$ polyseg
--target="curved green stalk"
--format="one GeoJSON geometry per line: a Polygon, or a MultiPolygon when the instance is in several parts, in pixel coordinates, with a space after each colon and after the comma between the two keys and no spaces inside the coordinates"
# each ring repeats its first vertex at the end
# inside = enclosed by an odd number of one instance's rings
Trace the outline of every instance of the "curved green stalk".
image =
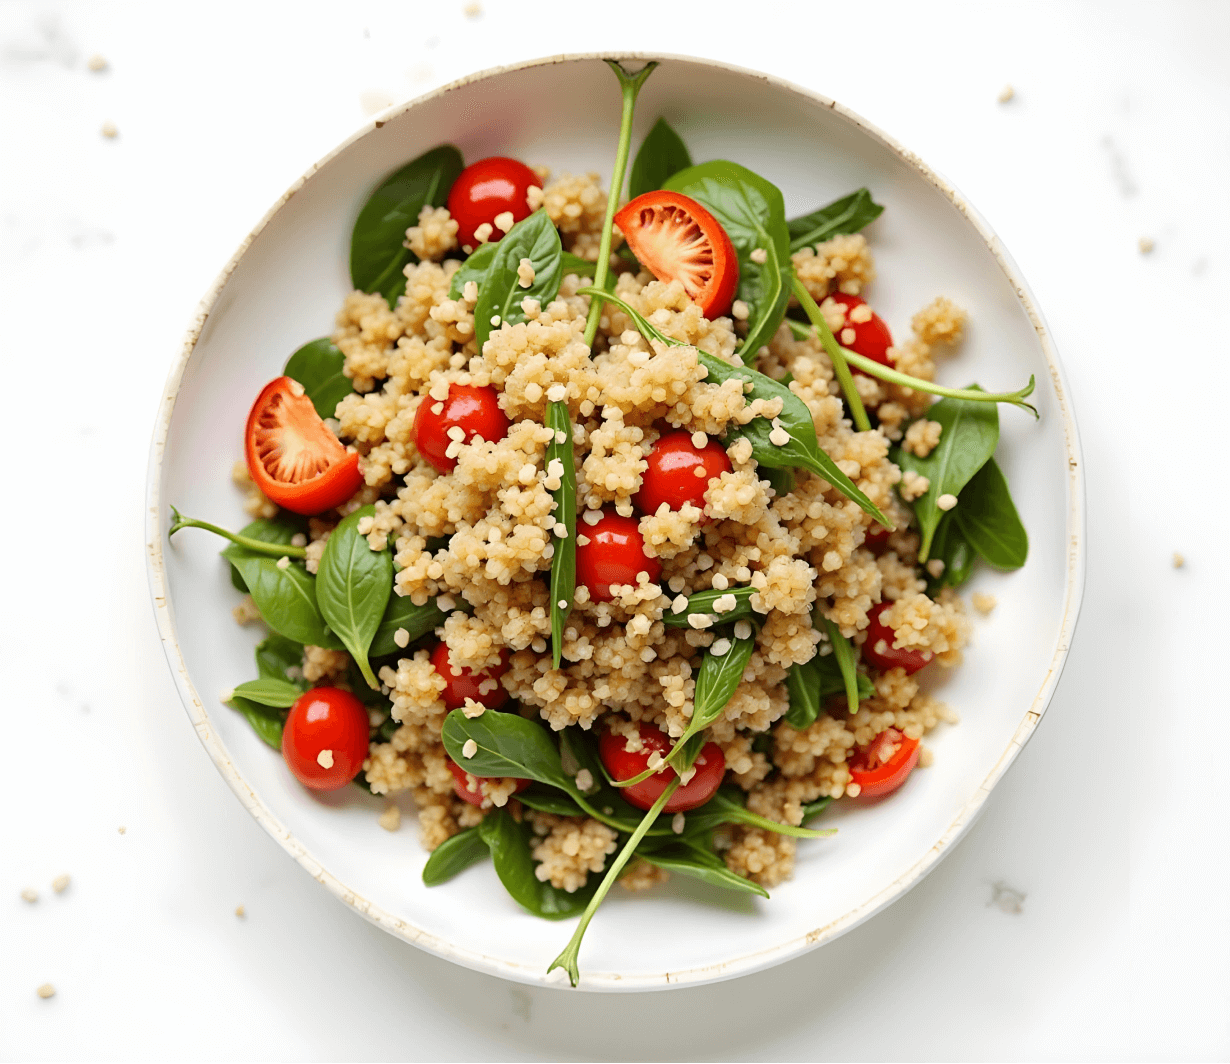
{"type": "Polygon", "coordinates": [[[823,314],[803,283],[795,276],[792,280],[792,291],[816,329],[820,340],[831,360],[835,374],[851,410],[854,423],[858,431],[867,431],[871,429],[870,421],[859,395],[842,349],[837,343],[823,314]]]}
{"type": "Polygon", "coordinates": [[[190,518],[185,518],[172,506],[173,521],[168,532],[168,538],[181,529],[187,527],[193,527],[205,529],[225,538],[249,551],[276,558],[291,557],[302,559],[306,557],[306,548],[285,544],[271,543],[236,534],[211,523],[190,518]]]}

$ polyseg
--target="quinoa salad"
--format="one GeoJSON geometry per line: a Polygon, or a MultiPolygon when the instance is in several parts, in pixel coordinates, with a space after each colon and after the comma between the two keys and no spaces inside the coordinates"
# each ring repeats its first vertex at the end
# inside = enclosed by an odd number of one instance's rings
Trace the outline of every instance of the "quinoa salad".
{"type": "MultiPolygon", "coordinates": [[[[1029,542],[996,459],[1001,404],[1035,415],[1027,387],[1002,393],[936,384],[937,362],[958,352],[967,311],[939,292],[920,293],[908,328],[891,328],[872,308],[877,269],[866,227],[886,209],[864,188],[791,220],[771,180],[724,158],[698,164],[665,117],[631,150],[636,95],[656,63],[632,73],[611,62],[624,101],[612,178],[564,173],[499,155],[466,163],[453,145],[436,147],[385,178],[357,215],[349,254],[353,290],[342,299],[333,334],[303,345],[252,405],[234,475],[252,522],[237,532],[173,511],[172,534],[191,526],[224,536],[238,624],[264,625],[253,678],[222,694],[307,788],[412,797],[431,887],[488,858],[514,901],[544,919],[581,918],[556,961],[576,986],[582,935],[611,886],[644,891],[676,874],[761,897],[792,874],[797,846],[826,846],[822,812],[832,802],[908,801],[913,769],[939,770],[925,737],[959,715],[926,690],[929,674],[959,666],[971,626],[960,590],[978,560],[1004,571],[1024,565],[1029,542]]],[[[390,799],[379,822],[395,831],[402,813],[390,799]]],[[[987,614],[995,599],[974,594],[972,607],[987,614]]]]}

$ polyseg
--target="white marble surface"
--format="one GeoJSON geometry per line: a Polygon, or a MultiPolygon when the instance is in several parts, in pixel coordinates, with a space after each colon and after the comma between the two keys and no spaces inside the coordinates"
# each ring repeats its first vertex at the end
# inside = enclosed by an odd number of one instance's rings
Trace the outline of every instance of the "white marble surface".
{"type": "Polygon", "coordinates": [[[490,0],[476,19],[451,2],[335,5],[5,3],[0,10],[0,286],[10,392],[0,656],[4,674],[3,858],[0,862],[0,1055],[7,1059],[1224,1059],[1230,1051],[1230,935],[1222,641],[1208,606],[1227,590],[1220,384],[1230,350],[1224,320],[1230,268],[1230,4],[736,4],[625,0],[561,22],[549,10],[490,0]],[[1088,462],[1089,573],[1084,612],[1066,674],[1044,723],[965,842],[906,899],[834,944],[771,971],[710,987],[628,999],[527,989],[473,974],[404,946],[347,912],[301,872],[243,811],[204,755],[181,710],[158,645],[145,588],[141,527],[145,454],[161,384],[193,306],[246,230],[293,179],[377,105],[514,58],[643,45],[710,56],[772,71],[843,100],[950,176],[996,227],[1038,294],[1068,368],[1088,462]],[[1019,914],[992,903],[997,883],[1025,893],[1019,914]],[[112,65],[96,75],[84,63],[96,51],[112,65]],[[65,871],[73,884],[57,896],[49,883],[65,871]],[[34,988],[50,980],[58,994],[40,1001],[34,988]]]}

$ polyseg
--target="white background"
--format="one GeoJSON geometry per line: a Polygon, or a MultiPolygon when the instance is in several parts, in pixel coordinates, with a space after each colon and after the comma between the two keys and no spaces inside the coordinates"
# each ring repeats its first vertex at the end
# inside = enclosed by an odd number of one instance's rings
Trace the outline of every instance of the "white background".
{"type": "Polygon", "coordinates": [[[5,3],[0,7],[0,362],[7,376],[5,489],[9,516],[0,528],[0,713],[0,1055],[5,1058],[604,1059],[1225,1059],[1230,1052],[1230,907],[1227,903],[1226,638],[1217,604],[1226,595],[1224,431],[1230,246],[1230,4],[644,3],[550,5],[484,0],[481,17],[465,17],[461,0],[377,5],[5,3]],[[631,998],[528,989],[456,968],[392,939],[329,898],[244,812],[203,753],[180,706],[159,646],[146,591],[141,524],[146,452],[163,381],[195,304],[247,230],[306,167],[350,132],[369,110],[492,65],[565,51],[658,47],[759,67],[837,98],[889,132],[955,182],[997,229],[1033,286],[1067,366],[1085,449],[1089,522],[1086,602],[1067,669],[1045,721],[967,838],[918,889],[866,925],[795,962],[729,983],[631,998]],[[993,882],[1026,893],[1019,915],[990,904],[993,882]],[[97,51],[112,65],[93,75],[84,60],[97,51]],[[61,896],[49,884],[62,871],[74,880],[61,896]],[[33,991],[48,980],[59,992],[44,1002],[33,991]]]}

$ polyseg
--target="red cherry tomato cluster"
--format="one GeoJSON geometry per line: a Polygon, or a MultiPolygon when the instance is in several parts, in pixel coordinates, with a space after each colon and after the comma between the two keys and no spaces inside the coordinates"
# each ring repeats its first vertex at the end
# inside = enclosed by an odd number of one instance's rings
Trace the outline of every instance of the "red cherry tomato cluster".
{"type": "Polygon", "coordinates": [[[888,728],[865,746],[858,749],[848,765],[852,781],[860,787],[859,798],[871,800],[885,796],[901,786],[916,765],[920,754],[919,740],[908,738],[896,728],[888,728]]]}
{"type": "MultiPolygon", "coordinates": [[[[625,736],[604,730],[599,742],[600,757],[612,779],[620,781],[632,778],[646,770],[651,756],[655,752],[666,758],[674,744],[664,732],[650,724],[642,723],[638,726],[642,749],[632,752],[627,749],[625,736]]],[[[714,742],[705,743],[693,766],[695,773],[688,782],[679,786],[665,804],[663,813],[672,813],[694,809],[706,803],[720,786],[725,772],[725,757],[720,747],[714,742]]],[[[635,784],[621,789],[620,793],[629,803],[647,811],[659,799],[666,788],[678,775],[673,768],[668,767],[635,784]]]]}
{"type": "MultiPolygon", "coordinates": [[[[852,320],[851,313],[856,307],[865,306],[865,301],[861,297],[838,292],[828,297],[846,309],[846,320],[844,325],[837,333],[836,338],[843,347],[887,367],[892,367],[887,352],[893,343],[891,333],[886,323],[877,315],[873,313],[868,321],[858,322],[852,320]]],[[[863,372],[852,366],[853,373],[863,372]]]]}
{"type": "Polygon", "coordinates": [[[351,782],[360,771],[368,753],[369,721],[367,710],[353,694],[334,687],[317,687],[306,692],[291,707],[283,728],[282,753],[288,767],[298,780],[310,789],[324,791],[337,789],[351,782]]]}
{"type": "Polygon", "coordinates": [[[513,224],[532,214],[528,199],[529,188],[541,185],[541,179],[526,165],[515,159],[497,156],[479,160],[464,169],[452,187],[447,200],[448,212],[458,223],[457,239],[463,251],[469,253],[485,242],[499,241],[506,230],[495,224],[501,215],[510,214],[513,224]],[[480,240],[476,231],[484,225],[489,227],[484,240],[480,240]]]}
{"type": "Polygon", "coordinates": [[[881,671],[899,667],[904,669],[907,675],[915,673],[930,663],[933,658],[932,651],[893,647],[897,632],[882,621],[882,615],[892,606],[888,601],[873,606],[868,612],[869,622],[866,639],[862,647],[862,658],[881,671]]]}
{"type": "Polygon", "coordinates": [[[455,442],[469,442],[477,436],[488,442],[498,441],[507,435],[509,420],[500,407],[496,390],[488,386],[471,386],[452,384],[445,400],[435,400],[429,395],[423,397],[417,409],[414,424],[415,445],[426,461],[442,473],[449,473],[457,464],[456,454],[450,454],[450,445],[455,442]]]}

